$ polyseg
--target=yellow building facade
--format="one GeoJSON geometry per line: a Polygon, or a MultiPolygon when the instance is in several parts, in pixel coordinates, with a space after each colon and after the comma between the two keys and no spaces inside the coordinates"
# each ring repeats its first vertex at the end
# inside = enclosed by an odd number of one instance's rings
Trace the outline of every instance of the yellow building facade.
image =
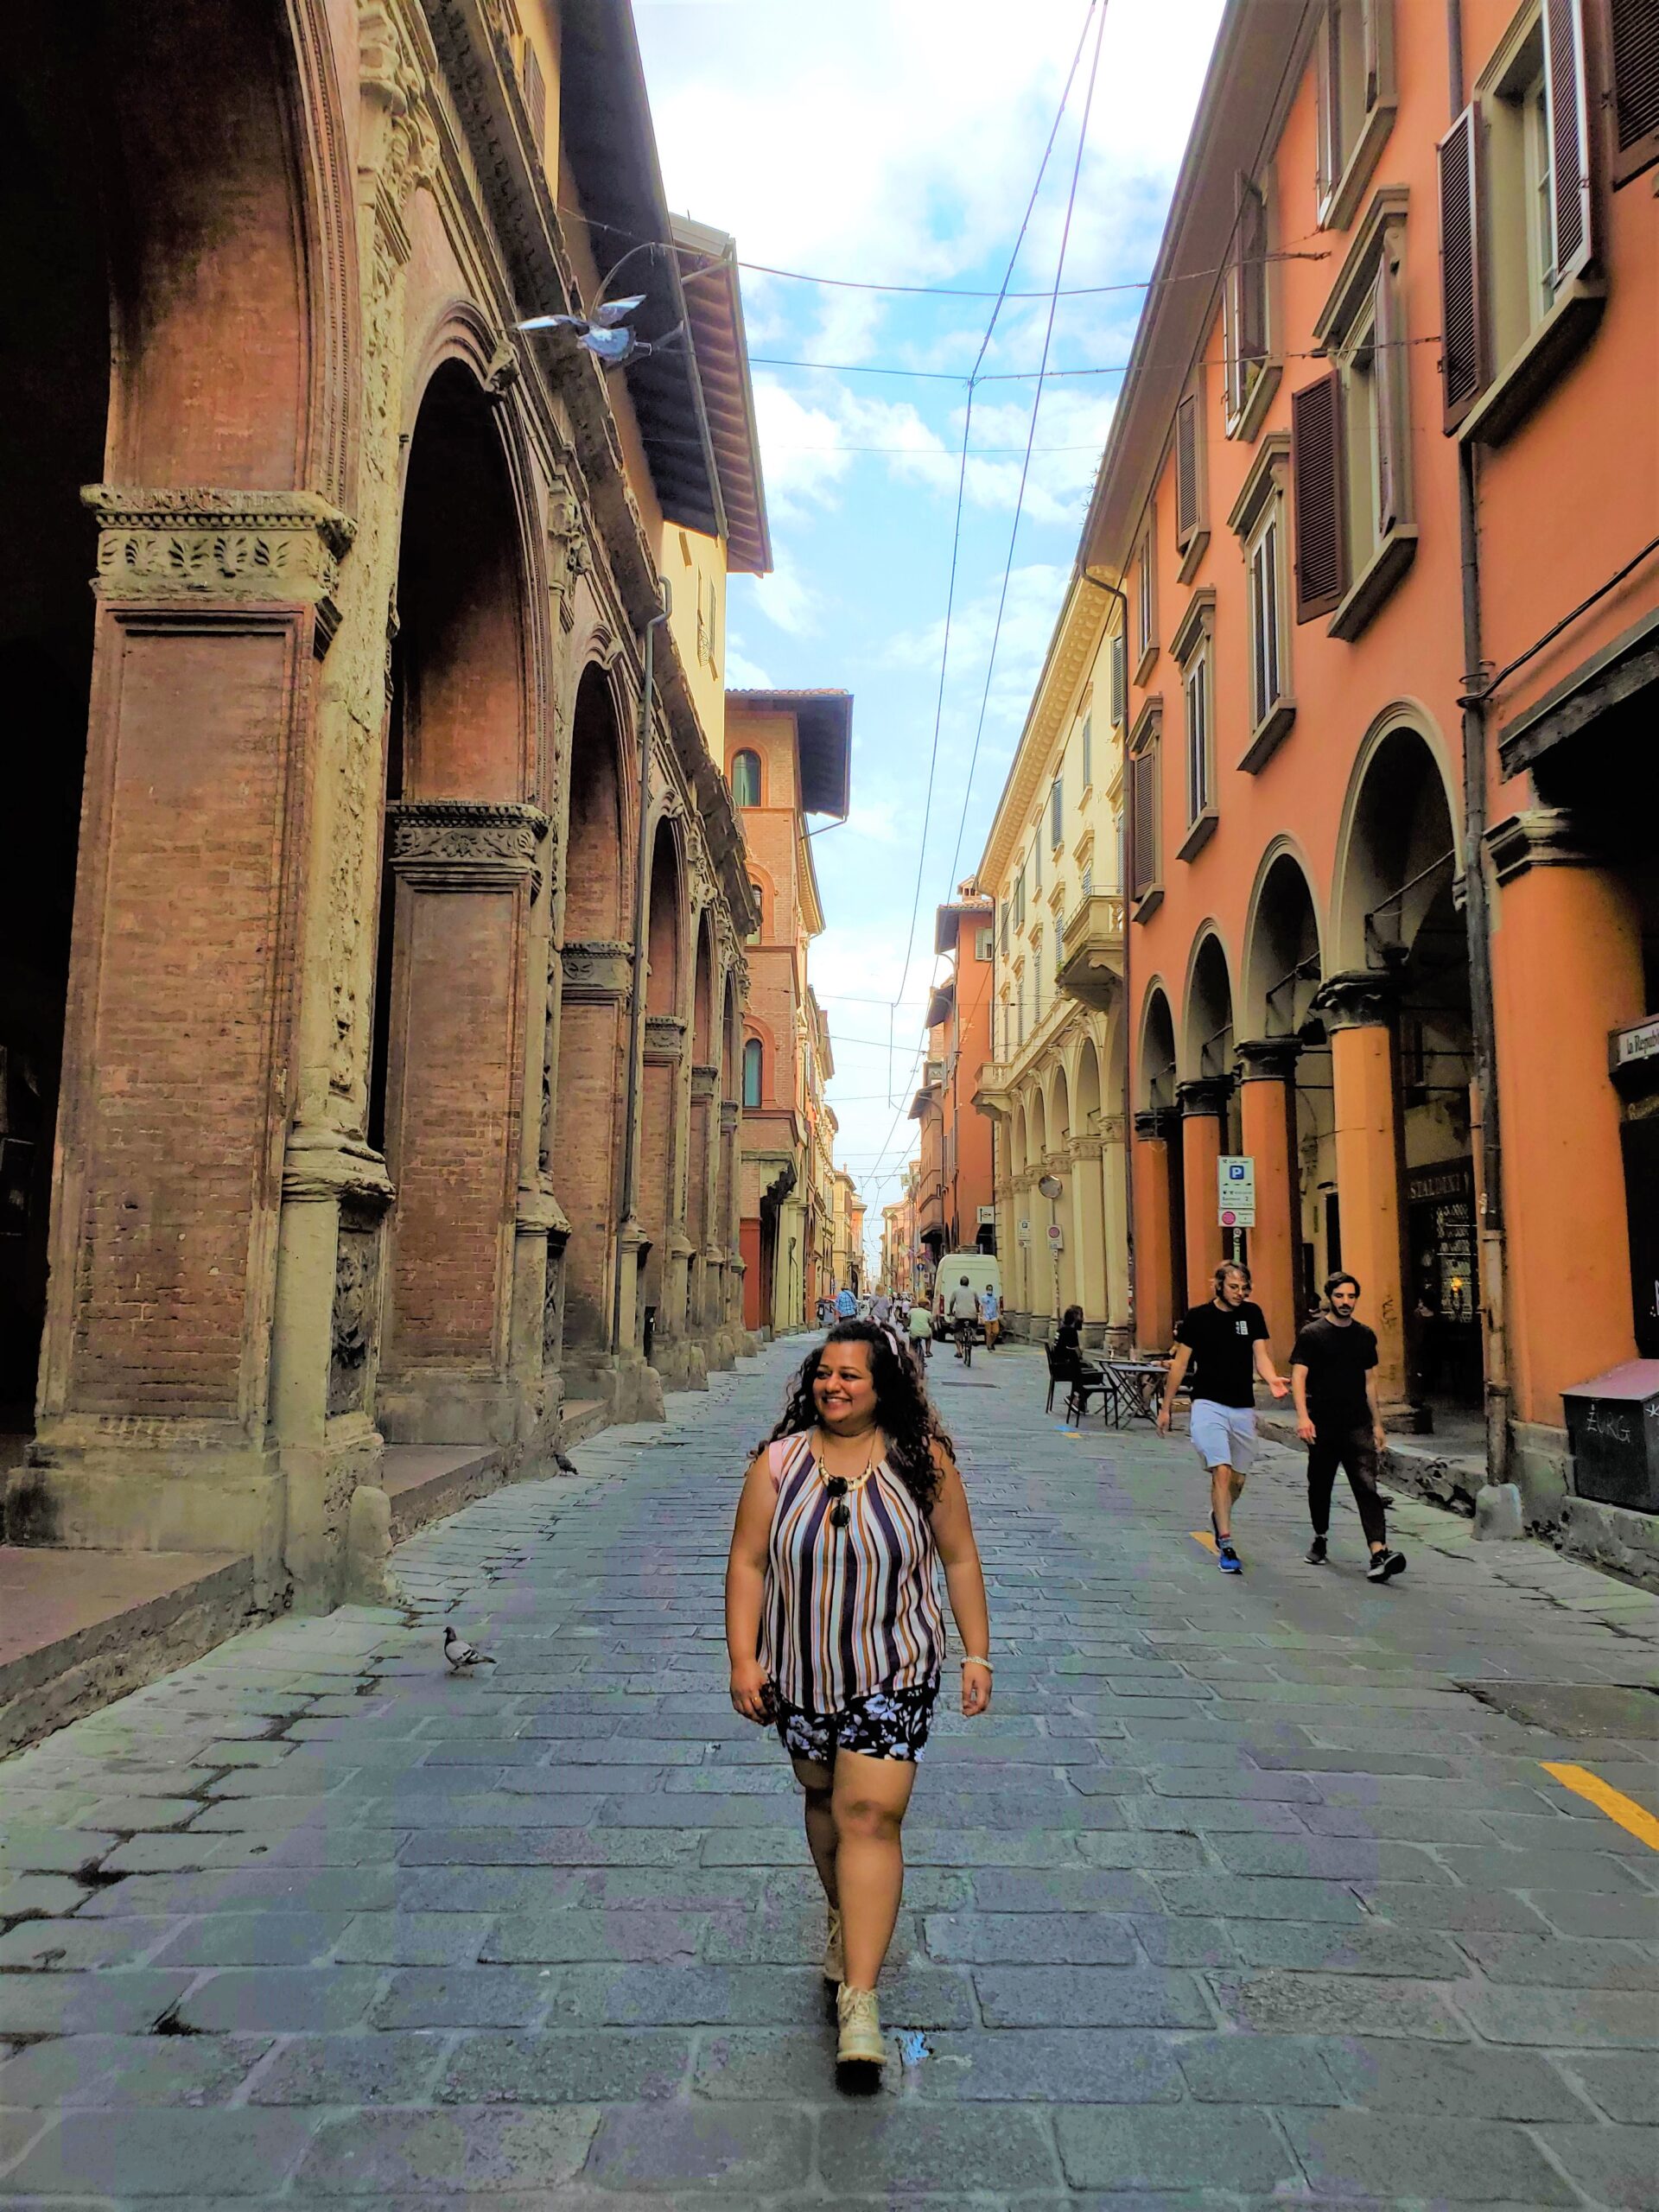
{"type": "Polygon", "coordinates": [[[1132,1329],[1124,1087],[1122,843],[1125,674],[1120,601],[1077,573],[1060,613],[975,880],[996,902],[991,1058],[982,1070],[974,1103],[995,1122],[994,1192],[1007,1322],[1012,1333],[1043,1339],[1066,1306],[1083,1306],[1085,1343],[1127,1350],[1132,1329]]]}

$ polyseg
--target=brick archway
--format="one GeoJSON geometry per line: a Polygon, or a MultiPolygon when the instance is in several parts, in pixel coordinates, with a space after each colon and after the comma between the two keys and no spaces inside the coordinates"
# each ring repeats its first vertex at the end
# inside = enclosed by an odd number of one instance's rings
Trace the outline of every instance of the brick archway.
{"type": "Polygon", "coordinates": [[[645,1061],[641,1088],[638,1215],[647,1246],[640,1291],[645,1307],[655,1310],[652,1363],[663,1365],[666,1346],[683,1337],[689,1248],[686,1235],[686,1098],[690,1075],[684,969],[689,924],[685,867],[676,823],[666,816],[658,821],[652,842],[647,912],[645,1061]]]}
{"type": "Polygon", "coordinates": [[[356,381],[354,230],[321,0],[182,0],[162,12],[105,8],[71,22],[45,0],[27,0],[9,16],[3,256],[8,296],[26,306],[0,342],[0,398],[17,430],[0,459],[0,495],[30,526],[14,534],[0,582],[0,653],[9,702],[30,731],[26,837],[4,893],[30,908],[28,954],[0,956],[6,1063],[35,1113],[22,1281],[0,1282],[1,1396],[29,1395],[51,1263],[37,1409],[54,1449],[36,1535],[74,1529],[82,1541],[191,1542],[201,1485],[220,1484],[226,1454],[245,1454],[250,1483],[214,1503],[219,1541],[256,1546],[267,1522],[265,1437],[282,1140],[293,1069],[317,665],[333,635],[339,565],[352,541],[347,403],[356,381]],[[162,1508],[143,1484],[94,1479],[86,1462],[106,1449],[166,1473],[162,1508]],[[175,1440],[200,1474],[178,1478],[175,1440]],[[59,1170],[47,1201],[54,1123],[59,1170]]]}
{"type": "Polygon", "coordinates": [[[633,811],[617,701],[605,670],[591,663],[580,677],[575,704],[563,855],[560,1036],[552,1165],[554,1187],[571,1225],[565,1262],[564,1342],[580,1362],[610,1347],[616,1251],[616,1211],[621,1170],[629,1033],[633,811]]]}
{"type": "Polygon", "coordinates": [[[410,446],[401,536],[387,752],[386,857],[377,983],[370,1141],[382,1141],[397,1198],[391,1236],[378,1410],[384,1432],[400,1442],[511,1441],[514,1424],[506,1373],[525,1032],[524,937],[545,864],[545,817],[524,797],[532,744],[526,569],[512,470],[500,419],[467,360],[444,359],[427,383],[410,446]]]}

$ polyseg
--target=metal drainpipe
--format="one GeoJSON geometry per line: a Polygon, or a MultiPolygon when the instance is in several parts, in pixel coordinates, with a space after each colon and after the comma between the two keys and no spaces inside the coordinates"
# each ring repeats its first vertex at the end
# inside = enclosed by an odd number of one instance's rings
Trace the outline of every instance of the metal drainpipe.
{"type": "Polygon", "coordinates": [[[639,721],[639,833],[636,861],[629,1058],[626,1073],[623,1178],[613,1306],[612,1354],[620,1354],[623,1295],[623,1255],[619,1232],[633,1217],[637,1194],[639,1140],[637,1125],[645,1027],[647,954],[650,771],[653,714],[655,629],[667,620],[671,608],[671,588],[668,578],[660,580],[658,610],[645,622],[643,631],[643,673],[639,721]]]}
{"type": "Polygon", "coordinates": [[[1126,593],[1084,569],[1084,578],[1116,601],[1120,613],[1124,665],[1124,760],[1122,783],[1124,830],[1122,880],[1119,885],[1124,918],[1123,968],[1125,1090],[1123,1100],[1125,1175],[1124,1209],[1128,1281],[1129,1341],[1126,1350],[1133,1357],[1135,1341],[1135,1248],[1131,1056],[1129,1027],[1132,1018],[1131,963],[1133,887],[1135,880],[1135,817],[1127,748],[1128,725],[1128,647],[1129,613],[1126,593]]]}
{"type": "MultiPolygon", "coordinates": [[[[1473,441],[1459,439],[1458,457],[1463,658],[1465,671],[1460,696],[1465,819],[1464,909],[1478,1109],[1481,1173],[1480,1272],[1485,1330],[1484,1410],[1488,1482],[1508,1480],[1510,1397],[1505,1318],[1506,1260],[1490,917],[1484,845],[1487,820],[1487,723],[1480,586],[1477,458],[1473,441]]],[[[1465,105],[1461,0],[1447,0],[1449,103],[1453,120],[1465,105]]]]}

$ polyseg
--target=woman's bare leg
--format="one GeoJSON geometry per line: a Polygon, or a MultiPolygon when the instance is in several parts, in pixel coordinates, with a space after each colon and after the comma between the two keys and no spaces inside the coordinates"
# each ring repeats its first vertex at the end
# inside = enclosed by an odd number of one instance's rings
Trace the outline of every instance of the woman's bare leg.
{"type": "Polygon", "coordinates": [[[900,1829],[917,1774],[914,1762],[840,1751],[834,1764],[831,1805],[836,1840],[835,1869],[842,1913],[848,1986],[873,1990],[892,1938],[901,1897],[904,1868],[900,1829]]]}
{"type": "Polygon", "coordinates": [[[831,1802],[834,1769],[799,1757],[792,1758],[792,1765],[804,1792],[804,1823],[809,1848],[830,1907],[838,1905],[836,1832],[831,1802]]]}

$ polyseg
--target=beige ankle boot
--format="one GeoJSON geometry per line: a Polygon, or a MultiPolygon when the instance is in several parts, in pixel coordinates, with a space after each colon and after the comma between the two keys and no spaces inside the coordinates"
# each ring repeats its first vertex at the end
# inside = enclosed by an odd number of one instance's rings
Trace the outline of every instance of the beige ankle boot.
{"type": "Polygon", "coordinates": [[[872,1989],[858,1989],[843,1983],[837,1997],[839,2037],[836,2060],[836,2085],[845,2091],[871,2094],[879,2088],[886,2056],[875,1992],[872,1989]]]}
{"type": "Polygon", "coordinates": [[[832,1906],[828,1910],[827,1930],[822,1964],[822,1974],[825,1982],[839,1986],[845,1981],[844,1954],[842,1916],[839,1910],[832,1906]]]}

